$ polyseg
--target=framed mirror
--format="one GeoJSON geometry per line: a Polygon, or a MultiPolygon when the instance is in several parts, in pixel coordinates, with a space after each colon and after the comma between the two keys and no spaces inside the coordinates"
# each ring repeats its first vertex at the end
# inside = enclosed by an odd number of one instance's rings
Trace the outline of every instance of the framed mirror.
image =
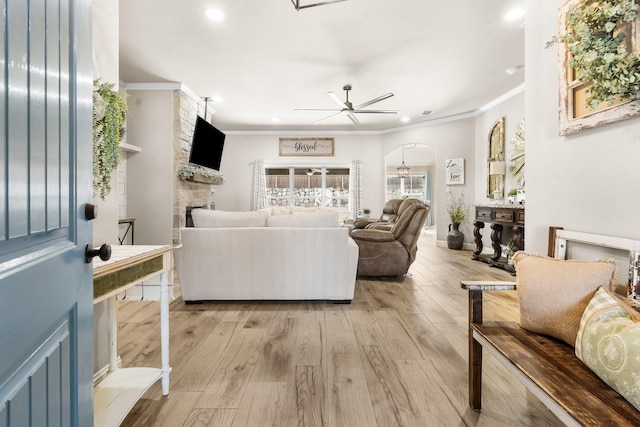
{"type": "Polygon", "coordinates": [[[506,169],[505,158],[505,123],[504,118],[500,118],[491,128],[488,139],[488,146],[487,173],[488,171],[487,198],[502,199],[504,196],[504,182],[506,169]]]}

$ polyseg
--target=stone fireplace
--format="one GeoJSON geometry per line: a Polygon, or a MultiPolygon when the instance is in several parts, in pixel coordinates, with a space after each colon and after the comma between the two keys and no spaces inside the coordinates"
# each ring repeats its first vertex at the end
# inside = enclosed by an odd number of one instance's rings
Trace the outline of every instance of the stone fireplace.
{"type": "MultiPolygon", "coordinates": [[[[174,95],[175,122],[174,129],[174,192],[173,223],[173,245],[180,244],[179,227],[187,227],[187,211],[196,207],[211,207],[213,200],[214,184],[206,182],[188,181],[183,181],[178,178],[178,169],[181,164],[187,164],[188,162],[197,115],[204,117],[205,113],[202,101],[181,90],[175,90],[174,95]]],[[[207,120],[211,121],[211,115],[208,115],[207,120]]]]}

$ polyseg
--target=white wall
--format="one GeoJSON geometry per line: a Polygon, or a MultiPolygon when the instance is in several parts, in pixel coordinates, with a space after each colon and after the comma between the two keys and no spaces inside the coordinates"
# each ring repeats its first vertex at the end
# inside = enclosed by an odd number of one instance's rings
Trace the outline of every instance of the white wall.
{"type": "MultiPolygon", "coordinates": [[[[92,31],[94,78],[118,84],[119,80],[119,43],[118,28],[119,4],[118,0],[93,0],[92,5],[92,31]]],[[[93,222],[93,242],[97,247],[103,243],[118,244],[118,221],[117,170],[112,177],[111,183],[112,191],[103,201],[96,197],[93,202],[98,208],[98,216],[93,222]]],[[[108,364],[109,360],[108,346],[109,342],[107,333],[108,321],[105,302],[94,305],[94,372],[108,364]]]]}
{"type": "Polygon", "coordinates": [[[516,132],[516,128],[525,117],[524,106],[524,90],[483,113],[476,118],[476,133],[475,137],[476,143],[475,149],[476,161],[476,170],[478,174],[475,190],[476,195],[475,202],[478,204],[489,204],[495,201],[486,197],[487,189],[487,180],[488,168],[487,159],[488,155],[489,133],[493,125],[501,118],[505,118],[505,158],[507,167],[504,190],[505,197],[510,189],[519,187],[512,175],[510,169],[510,157],[513,146],[512,141],[516,132]]]}
{"type": "MultiPolygon", "coordinates": [[[[475,142],[475,165],[477,176],[475,187],[475,204],[492,204],[495,199],[490,199],[486,196],[487,190],[488,164],[487,165],[489,133],[494,124],[501,118],[505,118],[505,158],[507,167],[504,190],[505,197],[510,189],[520,187],[515,181],[510,170],[510,158],[513,147],[512,141],[519,123],[525,118],[524,105],[525,93],[521,91],[478,116],[475,121],[475,142]]],[[[491,238],[491,230],[488,224],[482,232],[484,252],[493,253],[491,238]]],[[[525,124],[525,144],[529,143],[530,139],[527,132],[528,124],[525,124]]],[[[526,227],[528,227],[528,219],[529,211],[527,205],[526,214],[526,227]]],[[[529,249],[528,242],[525,242],[525,248],[529,249]]],[[[528,185],[525,185],[526,192],[528,195],[528,185]]],[[[475,216],[475,211],[470,214],[475,216]]]]}
{"type": "Polygon", "coordinates": [[[527,250],[546,254],[547,242],[547,230],[549,226],[561,226],[574,230],[640,239],[640,227],[637,220],[640,202],[637,196],[637,184],[640,180],[640,119],[636,118],[562,137],[558,135],[558,64],[557,47],[545,50],[545,45],[557,32],[557,9],[565,0],[542,2],[534,0],[526,0],[526,18],[525,61],[527,65],[525,105],[526,117],[526,228],[525,235],[527,250]]]}
{"type": "Polygon", "coordinates": [[[173,240],[173,181],[175,177],[173,172],[174,158],[174,95],[172,90],[130,90],[128,102],[129,108],[127,128],[127,139],[128,143],[141,148],[141,152],[130,155],[127,160],[127,179],[129,183],[127,194],[127,215],[135,219],[135,244],[171,244],[173,240]]]}
{"type": "MultiPolygon", "coordinates": [[[[104,82],[114,83],[117,89],[119,78],[119,37],[118,33],[119,23],[119,0],[93,0],[92,4],[93,10],[93,52],[94,80],[99,78],[104,82]]],[[[118,184],[116,171],[112,176],[111,185],[112,191],[103,201],[97,197],[93,201],[98,207],[98,216],[93,222],[93,242],[98,246],[103,243],[118,244],[118,203],[117,190],[118,184]]]]}
{"type": "MultiPolygon", "coordinates": [[[[464,193],[466,201],[472,205],[490,201],[486,197],[486,158],[488,133],[491,125],[501,117],[505,117],[507,151],[516,126],[524,116],[524,94],[519,93],[478,116],[428,125],[411,127],[380,134],[335,134],[335,153],[334,157],[279,157],[278,152],[278,137],[291,135],[275,132],[267,134],[244,134],[237,132],[227,132],[221,167],[225,180],[224,184],[216,187],[214,198],[218,210],[249,210],[251,198],[252,160],[263,159],[266,165],[301,165],[320,166],[330,164],[347,164],[354,159],[363,160],[363,198],[362,205],[371,208],[373,212],[383,206],[385,199],[385,156],[404,144],[425,144],[435,151],[434,191],[432,203],[439,245],[446,245],[446,236],[450,221],[445,208],[448,189],[457,194],[464,193]],[[446,187],[444,165],[447,158],[465,158],[465,185],[446,187]]],[[[473,249],[473,210],[460,228],[465,235],[466,248],[473,249]]],[[[506,185],[507,189],[514,185],[508,171],[506,185]]],[[[325,133],[314,136],[329,136],[325,133]]]]}
{"type": "MultiPolygon", "coordinates": [[[[428,145],[434,149],[436,153],[434,181],[434,191],[432,205],[437,231],[438,245],[446,245],[446,236],[450,220],[446,210],[447,190],[445,183],[445,160],[451,158],[465,158],[465,185],[450,186],[451,190],[457,194],[464,193],[466,201],[473,204],[475,197],[475,187],[476,177],[474,140],[475,130],[475,120],[471,118],[459,120],[426,126],[412,128],[408,127],[404,130],[388,133],[383,135],[380,155],[383,163],[385,155],[403,144],[411,144],[415,143],[428,145]]],[[[461,230],[465,235],[465,242],[470,244],[473,240],[472,230],[473,216],[469,215],[461,226],[461,230]]],[[[382,177],[380,192],[384,193],[384,177],[382,177]]]]}
{"type": "MultiPolygon", "coordinates": [[[[312,136],[328,136],[335,137],[334,156],[279,156],[279,136],[294,136],[283,133],[263,135],[245,134],[229,132],[226,137],[220,171],[224,175],[225,183],[216,187],[214,198],[216,209],[245,211],[250,210],[252,182],[252,160],[263,159],[266,165],[303,165],[308,166],[341,165],[348,166],[351,160],[360,160],[364,163],[362,167],[363,181],[363,195],[362,206],[370,207],[374,212],[384,204],[384,158],[381,154],[381,136],[376,134],[352,135],[339,134],[331,135],[325,133],[312,136]]],[[[305,132],[304,136],[311,136],[305,132]]]]}

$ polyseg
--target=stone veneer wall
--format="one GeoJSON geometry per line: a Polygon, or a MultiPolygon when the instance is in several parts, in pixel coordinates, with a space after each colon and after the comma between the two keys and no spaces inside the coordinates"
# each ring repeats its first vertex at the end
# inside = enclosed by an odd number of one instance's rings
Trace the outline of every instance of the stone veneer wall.
{"type": "MultiPolygon", "coordinates": [[[[186,226],[186,208],[194,206],[211,206],[213,185],[179,180],[177,172],[180,165],[188,163],[193,134],[197,115],[204,117],[205,113],[203,101],[188,94],[181,90],[174,90],[174,120],[176,120],[174,127],[174,196],[173,219],[173,241],[174,245],[180,244],[179,228],[186,226]]],[[[206,120],[211,121],[211,114],[208,110],[206,120]]]]}

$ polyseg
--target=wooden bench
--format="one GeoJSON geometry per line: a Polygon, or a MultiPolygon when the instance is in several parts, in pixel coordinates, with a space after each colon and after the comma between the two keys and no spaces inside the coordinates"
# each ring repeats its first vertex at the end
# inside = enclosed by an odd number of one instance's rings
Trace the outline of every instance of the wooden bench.
{"type": "MultiPolygon", "coordinates": [[[[515,322],[483,322],[483,292],[495,290],[516,290],[516,284],[511,282],[461,281],[461,287],[469,291],[469,402],[471,409],[481,410],[482,358],[483,347],[492,355],[563,422],[567,425],[606,426],[640,426],[640,413],[628,402],[605,383],[575,356],[574,348],[558,340],[521,329],[515,322]]],[[[580,237],[574,241],[630,251],[632,260],[637,260],[640,247],[640,242],[588,234],[567,232],[554,228],[552,234],[555,249],[550,251],[550,255],[564,258],[567,242],[574,237],[580,237]]],[[[637,263],[632,278],[637,281],[637,263]]]]}

